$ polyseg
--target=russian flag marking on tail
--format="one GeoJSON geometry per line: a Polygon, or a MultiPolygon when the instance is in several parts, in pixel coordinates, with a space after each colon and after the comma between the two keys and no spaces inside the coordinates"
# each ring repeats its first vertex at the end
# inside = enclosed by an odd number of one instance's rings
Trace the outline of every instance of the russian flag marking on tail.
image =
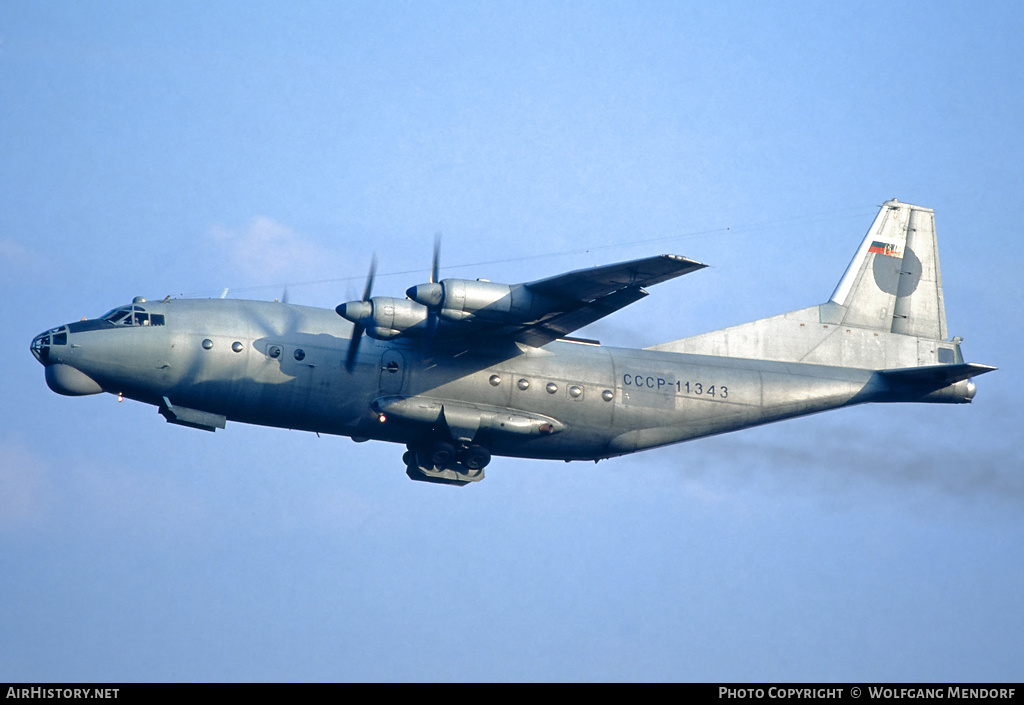
{"type": "Polygon", "coordinates": [[[899,245],[894,243],[887,243],[875,240],[871,242],[871,244],[868,249],[868,253],[874,253],[894,257],[902,257],[901,249],[899,245]]]}

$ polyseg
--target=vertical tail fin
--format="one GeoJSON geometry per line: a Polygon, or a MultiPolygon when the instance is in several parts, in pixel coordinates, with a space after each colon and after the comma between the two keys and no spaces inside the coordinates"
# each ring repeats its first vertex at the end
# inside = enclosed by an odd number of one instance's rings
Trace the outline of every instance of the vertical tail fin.
{"type": "Polygon", "coordinates": [[[830,302],[846,309],[839,320],[841,324],[933,339],[945,340],[947,333],[933,210],[901,203],[894,198],[883,205],[846,272],[830,298],[830,302]]]}
{"type": "Polygon", "coordinates": [[[833,294],[827,303],[648,348],[663,351],[876,369],[900,369],[928,365],[962,363],[958,339],[948,341],[933,210],[892,200],[884,203],[833,294]]]}

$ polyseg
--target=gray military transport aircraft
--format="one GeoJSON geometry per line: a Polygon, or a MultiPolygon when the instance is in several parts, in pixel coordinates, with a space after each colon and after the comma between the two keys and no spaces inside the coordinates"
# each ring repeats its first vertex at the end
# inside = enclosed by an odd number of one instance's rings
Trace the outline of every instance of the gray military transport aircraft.
{"type": "Polygon", "coordinates": [[[404,461],[411,479],[460,485],[480,480],[492,455],[565,460],[597,460],[832,409],[870,402],[968,403],[976,395],[972,378],[996,368],[963,361],[959,337],[948,340],[933,211],[893,200],[884,203],[829,301],[809,308],[642,349],[611,348],[569,334],[646,296],[645,288],[705,267],[682,256],[664,255],[586,269],[510,286],[483,280],[439,279],[436,243],[431,281],[408,289],[406,298],[372,297],[373,266],[361,300],[341,304],[333,311],[273,302],[220,299],[136,299],[98,318],[71,323],[38,335],[30,346],[52,391],[71,396],[105,392],[155,405],[168,422],[211,432],[231,421],[407,444],[404,461]]]}

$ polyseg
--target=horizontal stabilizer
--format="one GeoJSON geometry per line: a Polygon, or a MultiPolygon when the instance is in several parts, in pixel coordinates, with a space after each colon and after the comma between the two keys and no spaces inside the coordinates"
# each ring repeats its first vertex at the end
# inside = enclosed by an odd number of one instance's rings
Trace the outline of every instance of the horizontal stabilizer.
{"type": "Polygon", "coordinates": [[[962,364],[939,365],[883,370],[878,373],[890,381],[910,384],[931,386],[939,388],[989,372],[996,370],[996,367],[974,363],[960,363],[962,364]]]}

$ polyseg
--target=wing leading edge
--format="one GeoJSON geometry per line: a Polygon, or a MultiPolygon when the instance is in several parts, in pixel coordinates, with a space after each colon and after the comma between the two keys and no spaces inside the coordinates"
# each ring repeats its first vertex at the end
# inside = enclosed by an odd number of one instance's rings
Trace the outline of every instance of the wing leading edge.
{"type": "Polygon", "coordinates": [[[647,296],[645,288],[702,269],[707,265],[679,255],[662,255],[574,271],[527,283],[523,286],[559,304],[538,320],[499,332],[518,342],[538,347],[579,329],[647,296]]]}

